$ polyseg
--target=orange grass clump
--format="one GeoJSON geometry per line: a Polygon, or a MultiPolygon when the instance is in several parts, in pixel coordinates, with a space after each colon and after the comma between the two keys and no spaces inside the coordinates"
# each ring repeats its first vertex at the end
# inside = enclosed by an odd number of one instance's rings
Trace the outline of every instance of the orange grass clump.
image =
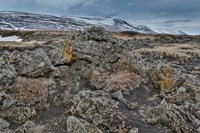
{"type": "Polygon", "coordinates": [[[160,69],[153,69],[151,73],[151,76],[152,80],[157,88],[163,89],[167,90],[165,89],[171,89],[173,87],[174,83],[173,79],[172,78],[172,71],[169,67],[165,66],[160,69]]]}
{"type": "Polygon", "coordinates": [[[168,89],[170,89],[172,86],[173,85],[173,81],[170,79],[164,79],[160,81],[160,84],[161,88],[168,89]]]}
{"type": "Polygon", "coordinates": [[[171,76],[172,72],[168,67],[164,67],[163,72],[163,76],[167,78],[169,78],[171,76]]]}
{"type": "Polygon", "coordinates": [[[71,43],[67,41],[67,42],[64,43],[64,47],[62,53],[61,58],[67,60],[65,61],[70,62],[72,58],[72,47],[71,43]]]}

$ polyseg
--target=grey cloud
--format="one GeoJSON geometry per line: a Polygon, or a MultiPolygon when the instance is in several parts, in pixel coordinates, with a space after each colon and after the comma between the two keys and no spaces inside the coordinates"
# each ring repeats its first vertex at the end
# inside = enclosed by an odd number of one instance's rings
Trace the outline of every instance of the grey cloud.
{"type": "Polygon", "coordinates": [[[126,4],[126,6],[130,6],[134,5],[134,2],[130,2],[126,4]]]}
{"type": "Polygon", "coordinates": [[[78,5],[88,6],[93,4],[98,1],[96,0],[36,0],[36,4],[40,6],[44,6],[49,8],[49,9],[53,8],[58,10],[62,10],[66,11],[78,5]]]}
{"type": "Polygon", "coordinates": [[[171,20],[169,21],[165,21],[165,23],[178,23],[187,22],[191,22],[191,20],[171,20]]]}

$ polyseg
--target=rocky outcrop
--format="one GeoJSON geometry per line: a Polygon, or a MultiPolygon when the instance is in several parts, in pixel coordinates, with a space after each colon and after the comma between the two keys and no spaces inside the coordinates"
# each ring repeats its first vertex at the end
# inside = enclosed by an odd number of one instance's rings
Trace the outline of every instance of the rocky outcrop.
{"type": "Polygon", "coordinates": [[[182,115],[179,111],[179,109],[176,105],[172,104],[169,104],[165,102],[167,101],[162,101],[161,105],[153,108],[148,109],[150,110],[145,111],[145,115],[146,119],[147,122],[153,124],[160,123],[168,127],[169,128],[174,129],[172,130],[178,133],[185,132],[189,132],[189,129],[187,125],[186,121],[182,115]]]}
{"type": "Polygon", "coordinates": [[[0,118],[0,131],[2,131],[4,129],[8,128],[10,124],[11,123],[9,123],[5,120],[2,118],[0,118]]]}
{"type": "Polygon", "coordinates": [[[77,94],[74,98],[72,102],[71,113],[75,115],[77,115],[87,120],[92,122],[95,126],[103,126],[108,128],[112,128],[111,126],[114,121],[114,115],[117,115],[118,109],[118,103],[111,98],[108,94],[102,91],[81,91],[81,92],[77,94]]]}
{"type": "Polygon", "coordinates": [[[39,77],[46,76],[49,72],[53,70],[53,67],[51,62],[46,52],[42,49],[38,49],[34,51],[25,51],[22,53],[15,52],[11,54],[9,59],[10,61],[14,66],[15,67],[18,74],[23,76],[34,77],[39,77]]]}
{"type": "Polygon", "coordinates": [[[0,132],[16,132],[23,133],[27,132],[40,133],[97,133],[146,133],[175,132],[179,133],[186,132],[199,132],[200,128],[200,74],[199,70],[200,58],[198,37],[186,37],[188,44],[184,40],[180,41],[180,37],[170,37],[170,40],[159,39],[159,36],[141,35],[137,34],[123,36],[119,38],[115,38],[118,34],[116,36],[99,28],[92,28],[75,34],[69,33],[63,33],[59,39],[59,33],[54,33],[48,36],[51,32],[40,33],[35,31],[33,39],[42,38],[43,41],[48,38],[46,43],[41,42],[30,47],[26,46],[31,42],[25,42],[21,43],[16,46],[2,46],[0,52],[0,132]],[[63,59],[61,58],[65,40],[73,45],[70,48],[70,60],[63,59]],[[56,36],[57,41],[51,41],[53,36],[56,36]],[[180,44],[174,44],[178,38],[180,44]],[[23,43],[28,43],[24,47],[23,43]]]}
{"type": "Polygon", "coordinates": [[[0,59],[0,86],[2,87],[11,85],[13,83],[16,76],[16,72],[14,68],[9,64],[8,63],[5,56],[1,56],[0,59]]]}
{"type": "Polygon", "coordinates": [[[75,37],[77,39],[81,41],[87,41],[92,40],[98,42],[104,41],[108,41],[111,37],[111,35],[107,32],[106,32],[104,28],[98,27],[95,27],[91,28],[82,32],[78,33],[75,37]]]}
{"type": "Polygon", "coordinates": [[[73,116],[69,116],[67,120],[67,131],[70,133],[103,133],[103,132],[93,125],[88,123],[88,122],[82,120],[82,121],[77,118],[73,116]]]}
{"type": "Polygon", "coordinates": [[[36,117],[36,113],[35,109],[32,109],[28,107],[15,107],[8,109],[3,115],[3,117],[7,117],[6,118],[14,123],[19,124],[21,124],[26,121],[35,117],[36,117]]]}
{"type": "Polygon", "coordinates": [[[26,121],[22,126],[15,130],[17,131],[14,132],[19,133],[24,133],[31,132],[29,133],[34,132],[33,129],[35,127],[35,123],[31,121],[26,121]]]}
{"type": "Polygon", "coordinates": [[[12,96],[8,95],[3,91],[1,91],[0,94],[0,104],[1,102],[0,110],[4,110],[8,108],[16,103],[16,101],[12,96]]]}
{"type": "Polygon", "coordinates": [[[36,117],[36,110],[34,109],[32,109],[28,107],[14,107],[9,109],[5,112],[4,117],[5,117],[10,121],[12,121],[14,123],[21,124],[28,120],[33,118],[36,117]]]}

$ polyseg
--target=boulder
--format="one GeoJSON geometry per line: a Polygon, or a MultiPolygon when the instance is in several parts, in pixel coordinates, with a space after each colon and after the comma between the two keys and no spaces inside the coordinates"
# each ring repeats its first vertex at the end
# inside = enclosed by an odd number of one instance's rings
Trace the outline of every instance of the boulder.
{"type": "Polygon", "coordinates": [[[31,121],[26,121],[22,126],[15,130],[15,133],[34,133],[33,128],[35,127],[35,123],[31,121]]]}
{"type": "Polygon", "coordinates": [[[48,73],[52,71],[53,71],[53,67],[51,62],[46,52],[42,49],[37,49],[33,51],[31,51],[27,50],[22,53],[17,53],[20,55],[10,56],[10,60],[15,60],[14,65],[19,75],[33,77],[38,77],[47,76],[48,73]]]}
{"type": "Polygon", "coordinates": [[[1,57],[0,58],[0,86],[6,87],[7,86],[11,85],[13,83],[16,76],[16,72],[14,68],[5,60],[3,56],[1,57]]]}
{"type": "Polygon", "coordinates": [[[79,119],[73,116],[69,116],[67,120],[67,132],[72,133],[103,133],[102,131],[95,126],[91,124],[90,124],[86,121],[79,119]]]}
{"type": "Polygon", "coordinates": [[[5,110],[10,107],[16,103],[16,100],[12,97],[11,96],[6,94],[4,91],[0,91],[0,104],[1,102],[0,106],[0,110],[5,110]]]}
{"type": "Polygon", "coordinates": [[[1,130],[5,129],[9,127],[10,123],[9,123],[5,120],[2,118],[0,118],[0,133],[1,131],[1,130]]]}
{"type": "Polygon", "coordinates": [[[118,127],[120,127],[122,123],[123,119],[125,119],[125,116],[121,115],[118,109],[118,102],[112,99],[110,95],[104,92],[99,90],[97,91],[93,91],[87,90],[89,91],[82,91],[75,95],[72,102],[71,111],[72,114],[80,117],[84,119],[85,120],[89,121],[95,126],[102,126],[103,128],[107,128],[111,131],[116,132],[118,127]]]}
{"type": "Polygon", "coordinates": [[[11,107],[13,108],[8,108],[10,109],[5,112],[5,117],[9,120],[17,124],[21,124],[28,120],[29,120],[35,117],[36,115],[36,110],[34,109],[32,109],[28,107],[11,107]]]}

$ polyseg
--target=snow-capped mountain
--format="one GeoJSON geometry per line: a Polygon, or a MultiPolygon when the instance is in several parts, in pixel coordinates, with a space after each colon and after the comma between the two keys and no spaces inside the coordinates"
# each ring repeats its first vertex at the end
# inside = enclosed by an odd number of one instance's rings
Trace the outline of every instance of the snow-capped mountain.
{"type": "Polygon", "coordinates": [[[130,31],[142,33],[156,34],[157,33],[152,30],[152,29],[147,26],[143,25],[132,25],[125,21],[121,19],[118,19],[110,17],[80,17],[78,16],[74,17],[66,17],[64,18],[71,19],[72,19],[77,22],[82,23],[86,23],[90,25],[95,26],[102,27],[109,31],[130,31]]]}
{"type": "Polygon", "coordinates": [[[81,30],[92,27],[96,26],[97,27],[101,27],[109,31],[131,31],[140,33],[155,34],[159,33],[160,32],[156,32],[147,26],[143,25],[133,25],[123,20],[110,17],[88,17],[72,16],[68,17],[64,16],[58,17],[59,16],[47,15],[37,14],[24,12],[8,11],[0,11],[0,29],[13,30],[62,30],[66,31],[77,30],[81,30]]]}
{"type": "Polygon", "coordinates": [[[167,34],[180,35],[188,35],[182,31],[178,30],[174,30],[164,29],[154,29],[155,32],[159,34],[167,34]]]}

